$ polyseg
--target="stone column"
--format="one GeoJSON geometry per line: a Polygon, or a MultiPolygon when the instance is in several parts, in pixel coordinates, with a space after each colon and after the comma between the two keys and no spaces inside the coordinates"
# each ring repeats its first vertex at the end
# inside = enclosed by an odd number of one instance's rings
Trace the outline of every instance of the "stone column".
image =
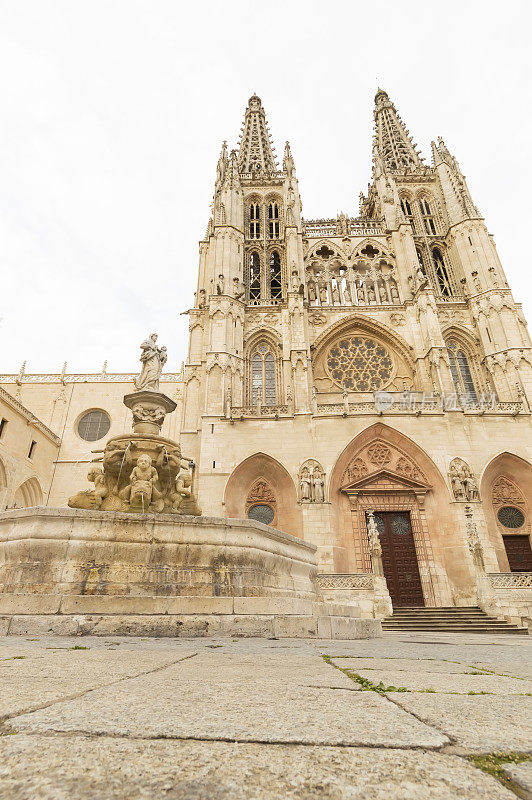
{"type": "Polygon", "coordinates": [[[476,524],[473,520],[473,508],[467,504],[464,509],[466,520],[467,540],[469,549],[472,557],[474,566],[476,583],[476,593],[478,605],[487,613],[493,616],[501,616],[501,610],[491,589],[488,576],[486,572],[483,547],[477,528],[476,524]]]}
{"type": "Polygon", "coordinates": [[[369,546],[372,568],[374,579],[374,616],[379,618],[391,616],[393,612],[392,602],[388,591],[386,579],[384,575],[382,560],[382,550],[377,527],[372,509],[367,509],[366,514],[369,546]]]}

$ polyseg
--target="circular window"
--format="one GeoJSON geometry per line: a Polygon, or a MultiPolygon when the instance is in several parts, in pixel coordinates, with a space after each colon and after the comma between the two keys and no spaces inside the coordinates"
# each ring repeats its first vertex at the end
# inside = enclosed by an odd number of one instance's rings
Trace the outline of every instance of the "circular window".
{"type": "Polygon", "coordinates": [[[85,440],[92,442],[103,438],[108,432],[110,428],[110,418],[103,410],[94,410],[83,414],[78,423],[77,430],[80,437],[85,440]]]}
{"type": "Polygon", "coordinates": [[[251,507],[248,512],[248,518],[262,523],[268,525],[272,523],[275,515],[274,510],[271,506],[263,504],[258,504],[251,507]]]}
{"type": "Polygon", "coordinates": [[[506,506],[499,509],[497,516],[500,523],[507,528],[517,529],[522,527],[525,522],[525,517],[521,510],[513,506],[506,506]]]}
{"type": "Polygon", "coordinates": [[[330,377],[335,383],[348,390],[360,392],[366,392],[377,391],[390,383],[393,370],[393,363],[391,355],[385,347],[374,340],[363,336],[350,336],[338,340],[329,350],[326,357],[326,367],[330,377]]]}
{"type": "Polygon", "coordinates": [[[391,522],[391,526],[394,533],[398,535],[403,535],[409,532],[410,529],[409,520],[407,516],[403,514],[397,514],[392,517],[391,522]]]}

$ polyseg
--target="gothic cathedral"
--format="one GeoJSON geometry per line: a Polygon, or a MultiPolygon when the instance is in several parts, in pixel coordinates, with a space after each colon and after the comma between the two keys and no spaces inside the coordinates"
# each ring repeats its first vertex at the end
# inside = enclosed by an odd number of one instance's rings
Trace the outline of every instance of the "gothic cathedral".
{"type": "Polygon", "coordinates": [[[212,217],[199,247],[199,275],[194,307],[190,309],[190,347],[184,375],[181,446],[196,462],[199,499],[205,515],[253,518],[317,545],[322,585],[331,590],[348,589],[371,604],[376,599],[369,525],[379,532],[382,568],[393,607],[471,605],[476,603],[475,553],[480,547],[486,575],[531,570],[532,452],[529,404],[532,400],[531,343],[521,309],[512,297],[492,238],[472,198],[458,163],[441,139],[432,144],[432,164],[427,166],[386,92],[376,94],[372,179],[357,216],[304,220],[294,159],[287,141],[281,169],[277,163],[260,97],[250,97],[238,150],[229,152],[224,142],[217,167],[212,217]]]}

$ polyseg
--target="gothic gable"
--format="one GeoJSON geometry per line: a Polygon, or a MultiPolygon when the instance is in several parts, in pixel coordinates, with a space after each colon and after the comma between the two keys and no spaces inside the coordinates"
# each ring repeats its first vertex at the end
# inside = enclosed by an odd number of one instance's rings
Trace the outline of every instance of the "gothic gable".
{"type": "Polygon", "coordinates": [[[349,494],[353,494],[361,492],[372,492],[370,493],[387,492],[401,493],[408,492],[423,493],[427,492],[431,487],[426,484],[386,469],[381,469],[370,475],[351,482],[341,487],[341,491],[349,494]]]}
{"type": "Polygon", "coordinates": [[[409,456],[397,447],[379,439],[375,439],[356,453],[347,466],[341,479],[341,491],[350,493],[360,491],[405,491],[424,492],[431,488],[423,472],[409,456]]]}

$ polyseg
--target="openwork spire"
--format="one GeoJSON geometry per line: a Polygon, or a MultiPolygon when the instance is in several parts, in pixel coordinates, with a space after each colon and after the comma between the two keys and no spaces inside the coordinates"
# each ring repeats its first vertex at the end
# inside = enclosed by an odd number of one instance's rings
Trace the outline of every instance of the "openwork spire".
{"type": "Polygon", "coordinates": [[[239,166],[241,172],[269,173],[274,172],[278,169],[269,133],[264,110],[260,98],[254,94],[250,99],[246,111],[238,158],[239,166]]]}
{"type": "Polygon", "coordinates": [[[391,171],[414,171],[426,168],[409,133],[386,92],[379,88],[375,98],[375,108],[374,112],[375,124],[375,138],[374,143],[376,154],[381,158],[384,168],[391,171]]]}

